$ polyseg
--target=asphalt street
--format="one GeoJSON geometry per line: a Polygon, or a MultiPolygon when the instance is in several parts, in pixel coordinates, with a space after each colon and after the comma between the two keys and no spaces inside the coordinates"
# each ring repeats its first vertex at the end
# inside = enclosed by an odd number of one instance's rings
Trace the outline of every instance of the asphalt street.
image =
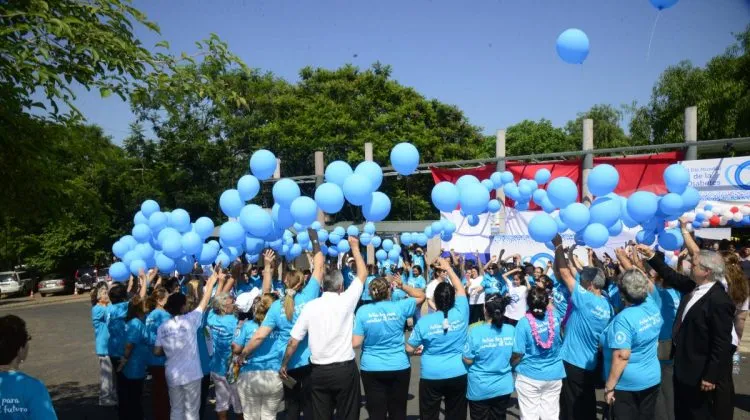
{"type": "MultiPolygon", "coordinates": [[[[97,406],[98,380],[98,362],[94,353],[93,334],[90,318],[90,306],[87,300],[70,301],[22,307],[0,308],[0,315],[11,313],[21,317],[26,321],[32,340],[28,359],[22,367],[23,371],[43,381],[47,386],[60,419],[83,420],[91,419],[116,418],[115,410],[97,406]]],[[[743,358],[741,374],[734,377],[737,396],[735,403],[735,419],[750,419],[750,359],[743,358]]],[[[408,407],[408,419],[418,419],[417,399],[419,378],[419,361],[414,357],[408,407]]],[[[211,410],[207,410],[206,420],[212,420],[216,417],[211,410]]],[[[514,407],[509,418],[518,419],[517,411],[514,407]]],[[[363,407],[361,411],[361,419],[368,419],[367,412],[363,407]]],[[[144,401],[144,407],[150,407],[149,401],[144,401]]],[[[600,401],[600,412],[603,405],[600,401]]]]}

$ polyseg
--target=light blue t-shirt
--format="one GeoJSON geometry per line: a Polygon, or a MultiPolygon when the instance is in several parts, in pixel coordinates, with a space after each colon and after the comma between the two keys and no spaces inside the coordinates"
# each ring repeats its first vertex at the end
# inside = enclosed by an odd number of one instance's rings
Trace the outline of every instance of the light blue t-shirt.
{"type": "MultiPolygon", "coordinates": [[[[549,276],[553,280],[552,299],[554,310],[554,314],[558,319],[563,320],[566,314],[571,296],[570,291],[565,283],[558,281],[554,275],[549,276]]],[[[576,285],[579,283],[576,280],[576,285]]]]}
{"type": "Polygon", "coordinates": [[[234,314],[220,315],[213,310],[210,310],[208,315],[207,324],[210,331],[213,345],[213,352],[209,365],[210,371],[219,375],[224,376],[226,373],[228,362],[232,352],[231,346],[232,340],[235,335],[238,319],[234,314]]]}
{"type": "Polygon", "coordinates": [[[356,277],[352,270],[348,265],[344,265],[341,270],[342,275],[344,282],[344,289],[347,289],[352,282],[356,277]]]}
{"type": "Polygon", "coordinates": [[[456,296],[454,307],[448,311],[449,328],[446,333],[443,328],[444,313],[439,311],[425,316],[419,319],[408,341],[412,347],[425,346],[421,359],[421,379],[446,379],[465,375],[467,371],[462,359],[462,355],[467,335],[469,315],[469,308],[467,296],[456,296]]]}
{"type": "Polygon", "coordinates": [[[98,356],[108,356],[108,343],[109,339],[108,320],[109,313],[108,308],[109,307],[96,304],[92,308],[91,314],[95,338],[95,351],[98,356]]]}
{"type": "Polygon", "coordinates": [[[403,329],[407,318],[414,316],[416,309],[416,301],[413,297],[396,301],[381,301],[364,305],[356,312],[353,335],[364,336],[361,357],[361,371],[395,371],[409,368],[410,364],[405,350],[403,329]]]}
{"type": "Polygon", "coordinates": [[[623,304],[618,286],[614,282],[609,285],[607,289],[607,293],[609,297],[610,304],[611,304],[615,313],[619,313],[623,309],[624,305],[623,304]]]}
{"type": "Polygon", "coordinates": [[[416,266],[420,266],[423,272],[424,272],[425,268],[425,263],[424,254],[412,253],[409,255],[411,256],[412,264],[416,266]]]}
{"type": "MultiPolygon", "coordinates": [[[[424,290],[426,287],[426,285],[424,277],[420,275],[415,278],[411,272],[406,282],[406,284],[411,287],[424,290]]],[[[408,294],[403,290],[399,288],[394,288],[391,298],[392,301],[397,301],[402,300],[408,297],[408,294]]]]}
{"type": "MultiPolygon", "coordinates": [[[[294,297],[294,311],[291,321],[288,319],[282,305],[283,300],[278,300],[273,303],[269,309],[263,322],[262,326],[270,328],[274,332],[278,332],[278,337],[276,342],[282,355],[285,350],[290,337],[290,333],[293,326],[306,303],[318,297],[320,292],[320,286],[318,281],[315,277],[311,277],[305,287],[298,293],[294,297]]],[[[291,358],[287,366],[290,370],[309,365],[310,351],[308,345],[307,335],[299,344],[295,353],[291,358]]]]}
{"type": "Polygon", "coordinates": [[[369,286],[372,281],[377,277],[375,276],[371,275],[366,278],[366,280],[364,284],[363,291],[361,296],[361,300],[367,302],[371,301],[372,299],[369,293],[369,286]]]}
{"type": "Polygon", "coordinates": [[[272,291],[277,292],[278,292],[280,299],[282,299],[285,295],[285,286],[282,280],[273,280],[272,283],[272,291]]]}
{"type": "Polygon", "coordinates": [[[123,370],[124,376],[129,379],[142,379],[146,377],[146,369],[147,365],[150,360],[151,348],[149,344],[148,336],[146,331],[145,324],[138,318],[134,318],[127,322],[126,327],[127,343],[133,346],[126,364],[123,370]]]}
{"type": "Polygon", "coordinates": [[[44,384],[39,380],[19,371],[2,371],[0,375],[0,418],[11,420],[56,420],[57,418],[50,396],[44,384]]]}
{"type": "Polygon", "coordinates": [[[561,355],[563,360],[579,368],[586,370],[594,370],[596,367],[599,338],[614,314],[608,301],[605,296],[598,296],[584,289],[580,284],[576,283],[572,293],[571,300],[573,307],[565,328],[565,336],[562,348],[561,355]]]}
{"type": "Polygon", "coordinates": [[[602,337],[602,342],[604,357],[604,379],[608,378],[614,349],[630,349],[631,353],[627,365],[614,389],[625,391],[641,391],[661,383],[661,374],[660,365],[657,355],[657,342],[663,322],[659,308],[652,302],[648,301],[638,305],[627,307],[615,316],[602,337]]]}
{"type": "Polygon", "coordinates": [[[209,375],[210,371],[210,358],[208,348],[208,340],[211,340],[210,331],[207,326],[207,319],[209,311],[204,311],[202,315],[202,321],[200,326],[197,331],[197,340],[201,369],[204,376],[209,375]]]}
{"type": "MultiPolygon", "coordinates": [[[[260,346],[246,359],[246,363],[240,368],[240,372],[261,371],[279,371],[285,348],[287,343],[285,341],[282,348],[279,342],[280,330],[272,330],[260,346]]],[[[239,346],[244,347],[260,326],[253,320],[246,320],[236,334],[232,342],[239,346]]]]}
{"type": "Polygon", "coordinates": [[[663,288],[659,286],[656,286],[657,293],[653,294],[655,302],[660,309],[660,312],[663,320],[663,324],[659,336],[659,340],[668,340],[672,338],[672,329],[680,303],[683,295],[677,290],[673,288],[663,288]]]}
{"type": "Polygon", "coordinates": [[[389,260],[383,261],[378,261],[377,264],[379,271],[379,272],[383,272],[385,276],[393,274],[392,273],[391,266],[395,266],[398,268],[402,268],[403,266],[403,259],[399,257],[399,262],[396,264],[389,260]]]}
{"type": "Polygon", "coordinates": [[[481,285],[484,289],[485,294],[499,294],[503,295],[507,293],[507,286],[505,282],[502,278],[501,274],[497,273],[493,276],[488,273],[484,273],[483,279],[481,285]]]}
{"type": "Polygon", "coordinates": [[[108,348],[108,354],[112,357],[123,357],[126,338],[126,331],[125,318],[127,314],[129,302],[126,301],[115,304],[111,304],[107,306],[108,314],[108,329],[109,333],[108,348]]]}
{"type": "MultiPolygon", "coordinates": [[[[516,367],[516,372],[529,378],[541,381],[550,381],[565,378],[565,371],[560,353],[562,345],[560,334],[560,319],[553,317],[554,329],[554,338],[550,349],[545,349],[538,345],[534,339],[528,318],[524,316],[518,321],[515,331],[514,353],[522,354],[523,358],[516,367]]],[[[546,313],[542,320],[533,317],[540,339],[543,343],[549,339],[548,320],[546,313]]]]}
{"type": "Polygon", "coordinates": [[[510,363],[514,343],[515,329],[512,325],[504,324],[501,329],[496,328],[489,322],[474,324],[470,327],[463,354],[463,358],[474,361],[468,368],[468,376],[467,399],[475,402],[513,393],[514,388],[512,370],[510,363]]]}
{"type": "MultiPolygon", "coordinates": [[[[171,315],[166,311],[160,308],[156,308],[147,315],[145,323],[149,344],[152,350],[155,345],[159,326],[171,318],[171,315]]],[[[151,351],[149,366],[165,366],[166,356],[155,356],[151,351]]]]}

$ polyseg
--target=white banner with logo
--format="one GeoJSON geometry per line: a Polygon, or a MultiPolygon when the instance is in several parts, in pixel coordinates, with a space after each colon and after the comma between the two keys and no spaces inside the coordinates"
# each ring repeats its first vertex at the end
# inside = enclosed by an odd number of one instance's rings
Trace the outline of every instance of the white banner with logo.
{"type": "Polygon", "coordinates": [[[699,191],[703,201],[715,201],[731,203],[745,203],[750,202],[750,157],[737,157],[733,158],[710,159],[680,162],[691,174],[691,185],[699,191]]]}

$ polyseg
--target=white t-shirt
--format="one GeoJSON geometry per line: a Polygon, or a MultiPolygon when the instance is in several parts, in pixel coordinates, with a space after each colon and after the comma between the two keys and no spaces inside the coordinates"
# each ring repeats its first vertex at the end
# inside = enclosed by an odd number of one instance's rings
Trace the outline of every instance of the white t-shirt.
{"type": "Polygon", "coordinates": [[[444,280],[440,279],[434,279],[427,285],[425,293],[426,297],[426,298],[432,300],[434,297],[434,293],[437,286],[438,285],[444,280]]]}
{"type": "MultiPolygon", "coordinates": [[[[733,323],[732,331],[731,336],[732,334],[732,343],[735,347],[739,347],[739,338],[737,334],[736,329],[733,323]]],[[[750,308],[750,298],[746,298],[746,299],[742,305],[736,308],[736,312],[743,311],[748,311],[750,308]]],[[[722,279],[721,282],[727,292],[728,292],[728,285],[726,279],[722,279]]]]}
{"type": "Polygon", "coordinates": [[[475,291],[481,286],[483,281],[483,277],[478,277],[469,279],[469,291],[470,289],[469,303],[472,305],[481,304],[485,303],[485,291],[479,292],[475,291]]]}
{"type": "Polygon", "coordinates": [[[165,374],[168,386],[181,386],[201,379],[203,376],[197,344],[197,331],[201,324],[203,313],[199,308],[187,314],[174,317],[166,321],[158,328],[155,346],[162,347],[166,355],[165,374]]]}
{"type": "Polygon", "coordinates": [[[511,286],[509,290],[509,295],[511,298],[510,304],[506,307],[505,316],[514,320],[518,320],[526,314],[527,310],[527,304],[526,299],[528,290],[527,286],[511,286]]]}

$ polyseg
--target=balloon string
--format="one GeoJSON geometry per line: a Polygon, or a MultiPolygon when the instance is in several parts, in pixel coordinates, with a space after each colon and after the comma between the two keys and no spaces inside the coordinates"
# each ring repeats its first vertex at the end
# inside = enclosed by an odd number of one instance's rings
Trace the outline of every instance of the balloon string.
{"type": "Polygon", "coordinates": [[[647,62],[649,61],[650,55],[650,51],[652,44],[653,39],[655,32],[656,27],[661,13],[660,9],[657,13],[656,17],[653,24],[649,41],[647,53],[647,62]]]}

